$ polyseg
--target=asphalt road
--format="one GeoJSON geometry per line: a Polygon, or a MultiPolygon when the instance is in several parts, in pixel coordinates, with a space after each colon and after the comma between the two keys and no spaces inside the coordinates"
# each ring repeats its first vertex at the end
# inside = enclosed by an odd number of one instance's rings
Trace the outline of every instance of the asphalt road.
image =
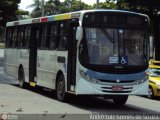
{"type": "MultiPolygon", "coordinates": [[[[94,97],[70,96],[70,98],[68,102],[64,103],[57,101],[56,96],[55,98],[54,92],[47,90],[43,90],[42,88],[38,87],[39,88],[34,88],[22,89],[18,87],[18,82],[14,79],[4,74],[3,69],[3,65],[1,65],[0,68],[0,112],[4,117],[4,114],[8,114],[7,115],[10,119],[27,120],[31,119],[38,120],[93,120],[97,119],[100,120],[111,120],[115,119],[120,120],[126,119],[125,120],[131,119],[129,120],[136,119],[145,119],[149,120],[154,119],[160,120],[160,116],[158,118],[157,115],[160,115],[160,104],[160,99],[151,100],[147,98],[139,96],[130,96],[127,102],[124,106],[121,107],[115,106],[111,100],[107,100],[100,98],[94,97]],[[125,116],[120,116],[123,114],[125,116]],[[152,116],[148,115],[152,114],[152,116]]],[[[0,118],[1,120],[1,115],[0,118]]]]}
{"type": "MultiPolygon", "coordinates": [[[[105,100],[101,98],[93,97],[89,97],[71,96],[71,97],[67,103],[64,103],[57,101],[56,97],[54,97],[54,93],[50,91],[42,90],[40,87],[36,88],[22,89],[17,86],[19,85],[1,84],[0,85],[0,113],[5,113],[13,115],[18,115],[19,119],[20,120],[27,120],[31,118],[35,120],[35,119],[40,120],[50,120],[54,118],[53,120],[57,120],[60,119],[60,120],[65,116],[66,116],[65,120],[75,120],[79,119],[80,120],[84,119],[85,120],[89,120],[91,119],[91,115],[98,114],[105,116],[103,115],[122,115],[120,114],[127,116],[127,115],[131,115],[134,117],[138,115],[142,118],[142,116],[151,114],[154,115],[160,115],[160,108],[159,99],[155,100],[151,100],[147,98],[143,97],[135,96],[130,96],[125,106],[119,107],[113,104],[111,100],[105,100]]],[[[160,119],[158,116],[158,120],[160,119]]]]}

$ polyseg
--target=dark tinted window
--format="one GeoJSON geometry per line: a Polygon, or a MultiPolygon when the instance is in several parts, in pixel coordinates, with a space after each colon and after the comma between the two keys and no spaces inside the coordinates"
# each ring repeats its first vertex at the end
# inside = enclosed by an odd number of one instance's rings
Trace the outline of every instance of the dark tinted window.
{"type": "Polygon", "coordinates": [[[12,39],[13,31],[12,27],[8,27],[10,28],[7,28],[7,32],[6,36],[7,34],[6,39],[6,46],[7,48],[12,47],[12,39]]]}
{"type": "Polygon", "coordinates": [[[58,32],[57,28],[57,24],[55,23],[50,23],[49,26],[49,32],[48,36],[47,45],[49,49],[55,49],[56,47],[57,31],[58,32]]]}
{"type": "Polygon", "coordinates": [[[67,38],[68,40],[67,32],[68,34],[67,25],[67,21],[63,22],[62,21],[59,25],[59,33],[58,46],[58,50],[67,50],[67,38]]]}
{"type": "Polygon", "coordinates": [[[28,48],[29,46],[29,44],[31,36],[31,26],[26,26],[24,32],[25,30],[24,41],[24,48],[28,48]]]}
{"type": "Polygon", "coordinates": [[[113,27],[114,26],[122,26],[123,28],[123,26],[127,27],[125,26],[136,27],[140,27],[144,29],[148,24],[148,18],[147,18],[144,16],[143,16],[136,14],[129,13],[115,12],[96,12],[92,13],[87,13],[84,15],[83,22],[83,26],[94,26],[98,27],[103,26],[101,27],[109,26],[113,27]]]}
{"type": "Polygon", "coordinates": [[[40,49],[46,49],[46,47],[47,43],[46,45],[47,40],[47,36],[48,28],[47,24],[43,24],[41,28],[42,29],[41,38],[40,45],[40,49]]]}
{"type": "Polygon", "coordinates": [[[25,31],[24,33],[25,28],[24,30],[25,27],[23,26],[19,26],[18,31],[18,48],[20,48],[24,47],[24,35],[25,31]]]}
{"type": "Polygon", "coordinates": [[[18,27],[16,27],[13,29],[12,42],[12,48],[18,47],[17,46],[18,41],[17,43],[18,40],[17,38],[18,36],[18,27]]]}

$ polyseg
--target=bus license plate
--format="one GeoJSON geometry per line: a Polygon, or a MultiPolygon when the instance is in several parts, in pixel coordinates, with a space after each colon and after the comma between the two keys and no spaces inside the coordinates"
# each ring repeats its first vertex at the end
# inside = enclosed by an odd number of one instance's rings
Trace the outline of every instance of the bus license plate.
{"type": "Polygon", "coordinates": [[[123,91],[123,87],[121,86],[112,86],[112,90],[115,91],[123,91]]]}

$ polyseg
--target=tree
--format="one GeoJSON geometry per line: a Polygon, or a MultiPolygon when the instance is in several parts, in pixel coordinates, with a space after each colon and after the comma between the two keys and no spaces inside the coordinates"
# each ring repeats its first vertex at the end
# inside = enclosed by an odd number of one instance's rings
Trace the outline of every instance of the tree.
{"type": "Polygon", "coordinates": [[[0,5],[0,25],[5,26],[6,22],[13,20],[17,20],[18,19],[16,13],[16,12],[18,9],[18,5],[20,2],[20,0],[1,0],[0,5]]]}
{"type": "MultiPolygon", "coordinates": [[[[44,15],[53,15],[63,13],[76,11],[85,9],[89,9],[90,8],[89,5],[88,5],[83,2],[75,0],[66,0],[63,2],[58,1],[60,0],[50,0],[44,4],[44,15]]],[[[40,17],[41,15],[40,16],[41,12],[41,4],[40,6],[41,2],[40,4],[41,1],[39,0],[35,0],[33,4],[28,7],[34,7],[34,9],[31,14],[32,17],[40,17]],[[36,2],[38,3],[35,3],[36,2]]]]}
{"type": "Polygon", "coordinates": [[[21,19],[25,19],[26,16],[30,14],[28,13],[30,12],[26,11],[20,9],[16,11],[17,18],[20,20],[21,19]]]}
{"type": "Polygon", "coordinates": [[[90,9],[89,5],[85,4],[84,2],[78,1],[74,1],[72,7],[71,6],[71,11],[75,11],[84,10],[90,9]]]}
{"type": "MultiPolygon", "coordinates": [[[[101,2],[99,3],[98,8],[105,9],[116,9],[116,3],[113,1],[108,1],[104,2],[101,2]]],[[[96,4],[95,4],[92,6],[92,10],[94,8],[95,9],[96,8],[96,4]]]]}
{"type": "Polygon", "coordinates": [[[43,2],[46,0],[34,0],[34,3],[28,6],[28,8],[34,8],[31,14],[32,19],[33,18],[43,16],[56,14],[60,13],[59,12],[58,6],[59,8],[61,6],[61,2],[58,0],[50,0],[46,2],[43,2]]]}
{"type": "Polygon", "coordinates": [[[16,14],[16,12],[18,9],[18,5],[20,2],[20,0],[1,0],[0,3],[0,36],[1,42],[3,38],[1,37],[4,37],[4,28],[6,24],[6,22],[11,21],[19,19],[18,18],[16,14]]]}
{"type": "Polygon", "coordinates": [[[61,6],[61,2],[58,0],[50,0],[47,2],[46,3],[44,6],[45,11],[45,15],[50,15],[59,14],[60,13],[59,8],[61,6]]]}
{"type": "Polygon", "coordinates": [[[65,0],[64,3],[63,1],[59,7],[59,12],[62,13],[70,12],[82,10],[86,9],[90,9],[90,6],[86,4],[83,2],[75,0],[65,0]]]}
{"type": "Polygon", "coordinates": [[[34,0],[33,4],[29,5],[27,8],[33,8],[33,10],[31,16],[33,17],[37,17],[44,16],[44,4],[45,4],[44,0],[34,0]]]}

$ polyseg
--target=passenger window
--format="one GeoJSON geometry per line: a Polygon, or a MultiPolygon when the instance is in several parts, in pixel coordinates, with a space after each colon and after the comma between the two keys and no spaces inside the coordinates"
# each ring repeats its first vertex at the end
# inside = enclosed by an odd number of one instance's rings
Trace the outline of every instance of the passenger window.
{"type": "Polygon", "coordinates": [[[48,48],[54,50],[56,47],[57,31],[57,27],[56,24],[52,23],[50,24],[49,25],[49,32],[48,39],[47,43],[49,44],[47,44],[48,48]]]}
{"type": "Polygon", "coordinates": [[[18,47],[17,46],[17,38],[18,28],[16,28],[18,27],[14,28],[13,32],[12,41],[12,48],[18,47]]]}
{"type": "Polygon", "coordinates": [[[24,26],[20,26],[18,30],[18,48],[22,48],[23,47],[24,35],[24,26]]]}
{"type": "Polygon", "coordinates": [[[11,28],[7,28],[7,32],[6,43],[6,47],[8,48],[12,47],[12,41],[13,29],[11,28]]]}
{"type": "Polygon", "coordinates": [[[25,35],[24,44],[24,48],[29,48],[29,44],[31,36],[31,27],[30,26],[26,26],[25,29],[25,35]]]}
{"type": "Polygon", "coordinates": [[[59,36],[60,34],[58,41],[58,50],[62,50],[63,52],[63,50],[67,50],[67,38],[68,40],[67,31],[68,33],[67,28],[67,22],[62,22],[61,24],[60,22],[59,29],[59,36]]]}
{"type": "Polygon", "coordinates": [[[47,34],[47,24],[43,24],[42,27],[42,32],[41,36],[40,47],[41,49],[45,49],[46,48],[47,34]]]}

